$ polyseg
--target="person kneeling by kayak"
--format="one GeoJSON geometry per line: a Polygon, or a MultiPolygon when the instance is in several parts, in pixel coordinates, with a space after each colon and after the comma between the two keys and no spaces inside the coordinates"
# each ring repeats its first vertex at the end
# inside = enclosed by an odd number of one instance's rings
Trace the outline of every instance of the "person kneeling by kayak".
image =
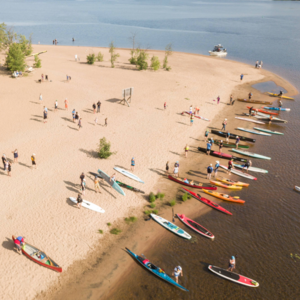
{"type": "Polygon", "coordinates": [[[185,177],[184,179],[184,183],[190,184],[189,183],[189,182],[185,177]]]}
{"type": "Polygon", "coordinates": [[[183,272],[181,266],[177,266],[177,268],[176,266],[172,275],[176,278],[175,279],[176,283],[178,283],[178,278],[180,275],[183,276],[183,272]]]}
{"type": "Polygon", "coordinates": [[[25,244],[24,237],[18,236],[16,239],[13,235],[14,242],[17,248],[17,252],[22,255],[22,246],[25,244]]]}
{"type": "Polygon", "coordinates": [[[232,272],[235,268],[236,264],[235,258],[233,255],[229,261],[229,266],[227,270],[228,271],[232,272]]]}

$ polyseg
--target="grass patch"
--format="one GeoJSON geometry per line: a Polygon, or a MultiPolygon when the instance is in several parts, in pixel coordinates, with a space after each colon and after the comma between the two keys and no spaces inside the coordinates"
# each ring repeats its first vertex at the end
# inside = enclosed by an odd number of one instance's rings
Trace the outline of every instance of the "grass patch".
{"type": "Polygon", "coordinates": [[[161,200],[163,200],[165,196],[165,194],[163,193],[158,192],[156,196],[158,198],[161,200]]]}
{"type": "Polygon", "coordinates": [[[156,209],[152,209],[154,210],[146,210],[143,212],[147,215],[150,215],[151,213],[156,214],[158,214],[158,210],[156,209]]]}
{"type": "Polygon", "coordinates": [[[185,98],[185,100],[191,100],[189,98],[185,98]]]}
{"type": "Polygon", "coordinates": [[[99,229],[98,232],[101,234],[103,234],[103,230],[99,229]]]}
{"type": "Polygon", "coordinates": [[[155,209],[151,211],[153,212],[151,213],[158,214],[158,211],[159,210],[155,209]]]}
{"type": "Polygon", "coordinates": [[[182,201],[184,202],[188,200],[189,198],[190,200],[189,195],[190,194],[186,193],[182,195],[182,201]]]}
{"type": "Polygon", "coordinates": [[[117,228],[113,228],[110,232],[112,234],[117,235],[122,232],[121,230],[117,228]]]}
{"type": "Polygon", "coordinates": [[[169,204],[171,207],[175,206],[176,202],[176,200],[171,200],[169,203],[169,204]]]}
{"type": "Polygon", "coordinates": [[[150,203],[151,203],[155,202],[156,198],[156,197],[152,191],[149,195],[149,199],[150,203]]]}
{"type": "Polygon", "coordinates": [[[111,226],[111,223],[107,223],[107,226],[111,226]]]}
{"type": "Polygon", "coordinates": [[[153,212],[150,210],[145,210],[144,213],[147,215],[149,215],[153,212]]]}
{"type": "Polygon", "coordinates": [[[155,203],[151,203],[150,207],[153,208],[155,208],[156,204],[155,206],[155,203]]]}
{"type": "Polygon", "coordinates": [[[133,216],[132,216],[128,218],[125,218],[125,222],[128,224],[133,223],[137,221],[137,217],[133,216]]]}

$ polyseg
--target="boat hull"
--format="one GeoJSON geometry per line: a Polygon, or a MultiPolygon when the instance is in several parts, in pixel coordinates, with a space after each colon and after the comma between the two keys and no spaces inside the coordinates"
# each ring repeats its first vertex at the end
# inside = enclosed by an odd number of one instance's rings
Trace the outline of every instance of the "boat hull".
{"type": "MultiPolygon", "coordinates": [[[[214,129],[210,131],[212,132],[210,133],[216,134],[220,136],[222,136],[226,138],[226,132],[215,130],[214,129]]],[[[248,137],[240,136],[239,136],[241,141],[245,141],[255,143],[256,140],[248,137]]],[[[236,139],[237,135],[232,133],[230,133],[230,139],[236,139]]]]}

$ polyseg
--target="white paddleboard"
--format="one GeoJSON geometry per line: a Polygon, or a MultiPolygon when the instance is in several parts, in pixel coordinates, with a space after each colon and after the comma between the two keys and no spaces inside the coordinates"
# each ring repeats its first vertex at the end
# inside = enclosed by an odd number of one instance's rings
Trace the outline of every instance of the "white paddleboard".
{"type": "Polygon", "coordinates": [[[256,120],[243,118],[239,117],[234,117],[237,119],[246,121],[255,123],[260,124],[266,124],[264,122],[258,121],[256,120]]]}
{"type": "MultiPolygon", "coordinates": [[[[242,177],[247,178],[253,180],[257,180],[257,178],[247,173],[245,173],[243,172],[232,168],[231,171],[231,173],[238,175],[242,177]]],[[[228,171],[228,168],[226,166],[222,165],[220,165],[220,167],[228,171]]]]}
{"type": "Polygon", "coordinates": [[[114,167],[115,170],[119,172],[125,176],[126,176],[141,183],[144,183],[144,181],[143,181],[137,176],[123,169],[118,167],[114,167]]]}
{"type": "MultiPolygon", "coordinates": [[[[250,166],[248,169],[250,171],[262,173],[268,173],[268,171],[264,169],[259,168],[250,166]]],[[[244,167],[244,165],[234,164],[233,163],[234,167],[241,169],[245,168],[244,167]]],[[[246,169],[247,168],[243,169],[246,170],[246,169]]]]}
{"type": "MultiPolygon", "coordinates": [[[[105,211],[105,210],[98,206],[97,205],[85,200],[83,200],[83,203],[82,201],[81,206],[86,208],[97,212],[104,213],[105,211]]],[[[76,204],[77,204],[77,199],[73,197],[69,197],[70,200],[76,204]]]]}

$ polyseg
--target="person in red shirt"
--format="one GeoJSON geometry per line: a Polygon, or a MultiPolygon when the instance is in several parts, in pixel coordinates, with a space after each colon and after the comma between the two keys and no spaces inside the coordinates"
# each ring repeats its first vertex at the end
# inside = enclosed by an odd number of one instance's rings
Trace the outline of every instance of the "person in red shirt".
{"type": "Polygon", "coordinates": [[[16,239],[15,236],[13,236],[14,241],[16,248],[17,246],[17,251],[21,256],[22,254],[22,247],[25,243],[24,238],[26,237],[18,236],[16,239]]]}

